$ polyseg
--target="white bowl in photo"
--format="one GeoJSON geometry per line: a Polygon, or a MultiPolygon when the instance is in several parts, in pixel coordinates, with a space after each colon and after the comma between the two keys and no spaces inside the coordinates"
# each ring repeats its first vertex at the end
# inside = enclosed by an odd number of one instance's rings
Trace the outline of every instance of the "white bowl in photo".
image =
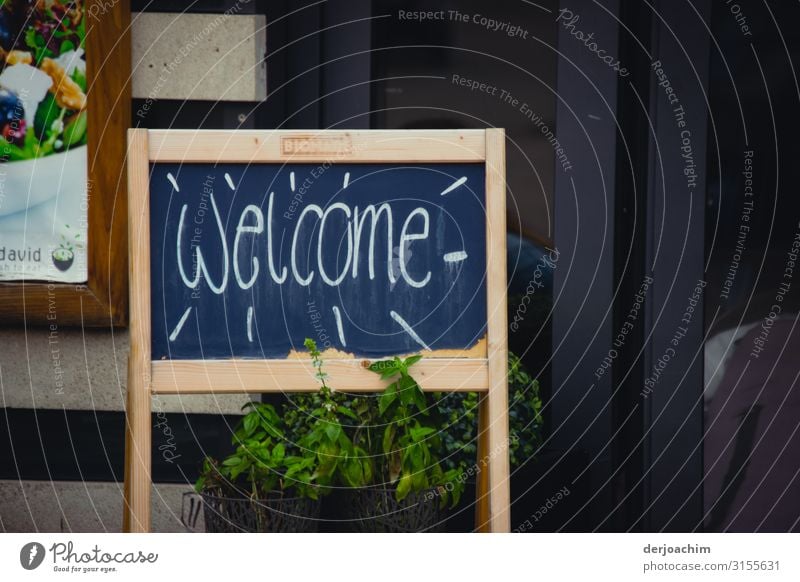
{"type": "Polygon", "coordinates": [[[77,203],[86,192],[87,172],[87,149],[84,145],[66,151],[30,160],[10,161],[0,164],[0,216],[5,216],[32,208],[57,196],[72,197],[77,203]]]}

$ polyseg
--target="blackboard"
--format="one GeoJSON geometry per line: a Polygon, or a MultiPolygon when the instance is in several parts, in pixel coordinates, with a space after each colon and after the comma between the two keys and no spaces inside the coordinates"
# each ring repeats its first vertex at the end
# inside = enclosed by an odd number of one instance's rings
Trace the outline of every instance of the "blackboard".
{"type": "Polygon", "coordinates": [[[286,358],[293,350],[303,351],[304,338],[314,338],[321,348],[370,357],[472,347],[487,334],[485,164],[372,164],[330,163],[316,164],[154,163],[150,175],[150,228],[152,327],[152,359],[286,358]]]}
{"type": "Polygon", "coordinates": [[[323,131],[199,130],[129,130],[128,169],[128,211],[130,318],[126,416],[125,531],[148,532],[151,518],[152,395],[313,392],[320,390],[316,369],[302,346],[306,337],[314,338],[322,349],[329,385],[355,393],[381,392],[390,382],[369,370],[375,359],[394,354],[426,355],[414,365],[414,375],[425,392],[481,392],[477,459],[486,464],[477,479],[476,528],[480,531],[510,532],[510,503],[508,441],[505,134],[501,128],[481,130],[323,131]]]}

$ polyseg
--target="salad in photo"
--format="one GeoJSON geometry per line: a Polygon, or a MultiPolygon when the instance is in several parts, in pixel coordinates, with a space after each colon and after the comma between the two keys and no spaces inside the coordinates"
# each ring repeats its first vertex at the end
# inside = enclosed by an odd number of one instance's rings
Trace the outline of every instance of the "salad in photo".
{"type": "Polygon", "coordinates": [[[0,0],[0,124],[0,162],[28,160],[63,152],[86,144],[87,104],[86,66],[84,56],[85,24],[83,1],[64,2],[56,0],[0,0]]]}
{"type": "Polygon", "coordinates": [[[76,283],[87,280],[86,254],[88,194],[87,185],[87,86],[85,52],[85,1],[41,0],[0,0],[0,281],[41,280],[76,283]]]}

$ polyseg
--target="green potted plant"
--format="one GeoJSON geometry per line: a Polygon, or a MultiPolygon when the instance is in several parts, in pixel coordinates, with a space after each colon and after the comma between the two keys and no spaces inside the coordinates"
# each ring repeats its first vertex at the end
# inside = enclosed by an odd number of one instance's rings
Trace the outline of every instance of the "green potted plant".
{"type": "MultiPolygon", "coordinates": [[[[333,491],[339,515],[359,531],[388,532],[436,530],[443,524],[444,509],[457,507],[464,491],[470,466],[476,466],[477,409],[478,395],[473,393],[430,394],[423,391],[410,371],[422,356],[398,357],[373,363],[370,370],[391,382],[381,394],[362,396],[336,391],[328,383],[322,357],[313,339],[305,342],[321,389],[316,393],[291,395],[278,412],[272,404],[251,402],[244,407],[249,410],[236,427],[231,441],[236,450],[220,462],[207,458],[195,488],[203,497],[207,531],[306,531],[317,528],[321,499],[333,491]]],[[[513,467],[532,456],[541,439],[541,404],[537,382],[526,373],[514,353],[509,355],[510,423],[511,427],[509,447],[513,467]]]]}
{"type": "Polygon", "coordinates": [[[508,362],[510,457],[512,471],[518,468],[535,457],[537,450],[542,446],[543,418],[541,413],[542,403],[539,382],[528,373],[517,355],[509,351],[508,362]]]}
{"type": "Polygon", "coordinates": [[[411,374],[410,368],[423,357],[416,355],[404,359],[398,357],[373,363],[369,368],[384,379],[393,380],[377,399],[377,411],[372,414],[377,420],[375,428],[379,438],[370,438],[369,445],[376,462],[374,485],[354,492],[354,515],[361,530],[376,532],[432,531],[440,528],[443,516],[442,511],[447,505],[458,505],[465,484],[458,478],[464,468],[460,466],[445,468],[441,459],[446,452],[442,440],[442,425],[429,394],[425,393],[411,374]]]}
{"type": "MultiPolygon", "coordinates": [[[[520,475],[520,471],[529,472],[534,466],[537,456],[541,454],[543,424],[541,395],[539,382],[526,371],[519,357],[512,352],[508,353],[509,426],[509,440],[508,445],[512,476],[512,491],[516,486],[515,475],[520,475]]],[[[473,392],[465,393],[449,393],[437,399],[436,411],[443,420],[444,428],[441,433],[446,451],[443,463],[447,468],[466,467],[466,472],[462,474],[468,498],[474,498],[475,480],[482,467],[481,460],[477,458],[478,415],[479,395],[473,392]]],[[[451,531],[471,531],[474,526],[472,512],[459,510],[448,515],[447,529],[451,531]]],[[[518,495],[524,495],[524,490],[516,495],[511,491],[516,507],[518,495]]]]}
{"type": "Polygon", "coordinates": [[[316,529],[321,497],[329,491],[327,486],[332,479],[332,471],[320,460],[320,456],[312,446],[300,447],[297,454],[288,454],[281,418],[271,404],[251,402],[243,407],[250,410],[239,422],[232,437],[234,452],[219,462],[207,456],[195,488],[202,498],[207,532],[269,532],[312,531],[316,529]]]}
{"type": "MultiPolygon", "coordinates": [[[[296,458],[291,458],[293,465],[303,467],[313,460],[315,470],[312,476],[326,487],[338,482],[351,487],[360,487],[372,481],[372,460],[367,450],[363,448],[358,429],[353,432],[354,425],[344,424],[343,418],[357,420],[358,416],[350,407],[342,394],[337,394],[327,383],[327,375],[323,369],[323,363],[315,342],[306,338],[305,343],[316,370],[315,374],[321,385],[319,392],[307,399],[306,404],[311,404],[311,410],[294,422],[295,432],[292,439],[297,443],[296,448],[301,454],[296,458]]],[[[291,469],[287,475],[294,478],[295,472],[291,469]]]]}
{"type": "MultiPolygon", "coordinates": [[[[509,422],[509,453],[512,472],[534,457],[542,442],[543,417],[541,413],[542,405],[539,383],[525,369],[519,357],[509,350],[508,359],[509,422]]],[[[478,413],[479,397],[477,393],[451,393],[437,399],[437,411],[445,420],[442,435],[447,452],[445,464],[451,467],[475,462],[477,451],[478,413]]]]}
{"type": "Polygon", "coordinates": [[[372,456],[359,444],[362,440],[358,429],[353,440],[341,421],[344,417],[356,420],[358,416],[339,395],[328,386],[320,354],[313,339],[304,342],[310,354],[321,388],[316,394],[302,395],[285,404],[280,415],[272,404],[251,402],[244,406],[250,411],[239,421],[232,438],[235,451],[220,462],[206,457],[195,489],[203,497],[207,531],[306,531],[317,528],[321,498],[329,493],[337,482],[349,487],[363,487],[372,481],[372,456]]]}
{"type": "Polygon", "coordinates": [[[441,438],[441,419],[431,412],[436,408],[410,373],[410,368],[422,357],[396,358],[373,363],[370,370],[392,381],[381,394],[373,396],[356,396],[334,391],[327,383],[320,352],[312,339],[305,341],[321,385],[319,394],[293,397],[285,417],[300,441],[318,449],[335,468],[335,483],[348,493],[339,497],[347,508],[347,515],[341,516],[361,531],[425,531],[436,527],[441,521],[441,509],[448,504],[456,505],[459,501],[464,484],[458,478],[462,467],[443,468],[441,457],[445,452],[441,438]],[[304,419],[323,410],[329,425],[309,430],[304,419]]]}

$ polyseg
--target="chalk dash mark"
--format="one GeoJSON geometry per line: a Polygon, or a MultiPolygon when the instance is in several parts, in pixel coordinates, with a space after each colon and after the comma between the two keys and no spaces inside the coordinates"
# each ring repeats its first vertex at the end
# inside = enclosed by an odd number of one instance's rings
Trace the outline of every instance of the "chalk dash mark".
{"type": "Polygon", "coordinates": [[[449,193],[463,185],[467,182],[467,177],[465,176],[460,178],[443,191],[441,193],[442,197],[443,196],[449,193]]]}
{"type": "Polygon", "coordinates": [[[176,192],[180,192],[180,190],[176,180],[172,173],[168,172],[166,177],[171,184],[173,188],[176,192]]]}
{"type": "Polygon", "coordinates": [[[193,307],[188,307],[178,322],[178,323],[172,332],[169,336],[169,341],[174,342],[177,337],[182,329],[193,307]]]}
{"type": "Polygon", "coordinates": [[[333,306],[332,310],[336,320],[337,328],[339,339],[343,347],[347,347],[346,341],[344,336],[342,320],[340,311],[337,306],[333,306]]]}
{"type": "Polygon", "coordinates": [[[232,191],[236,190],[235,186],[229,173],[225,172],[224,177],[229,187],[232,191]]]}
{"type": "Polygon", "coordinates": [[[446,253],[443,257],[443,260],[448,263],[453,263],[463,261],[469,257],[465,251],[457,251],[455,252],[446,253]]]}
{"type": "Polygon", "coordinates": [[[399,314],[392,310],[391,309],[390,315],[409,335],[413,339],[426,350],[431,351],[431,349],[420,337],[415,331],[399,314]]]}

